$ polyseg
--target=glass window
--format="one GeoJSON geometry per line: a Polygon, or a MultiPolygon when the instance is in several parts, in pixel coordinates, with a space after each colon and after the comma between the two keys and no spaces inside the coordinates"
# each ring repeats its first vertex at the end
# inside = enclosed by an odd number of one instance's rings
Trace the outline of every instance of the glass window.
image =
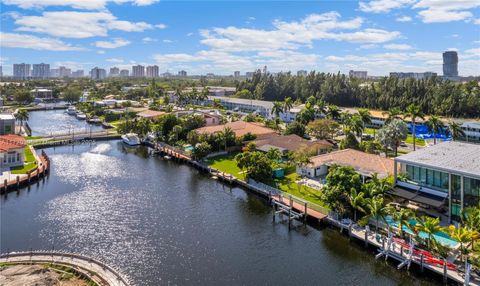
{"type": "Polygon", "coordinates": [[[480,180],[467,177],[464,177],[464,207],[478,206],[480,199],[480,180]]]}

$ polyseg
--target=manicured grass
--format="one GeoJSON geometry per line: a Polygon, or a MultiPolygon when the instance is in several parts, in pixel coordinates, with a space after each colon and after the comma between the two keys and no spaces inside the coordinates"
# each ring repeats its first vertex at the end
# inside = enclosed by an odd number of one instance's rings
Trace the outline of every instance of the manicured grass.
{"type": "MultiPolygon", "coordinates": [[[[421,146],[425,146],[425,140],[421,138],[416,138],[415,141],[416,141],[416,145],[421,146]]],[[[410,133],[407,137],[407,140],[406,138],[405,143],[409,144],[413,144],[413,137],[410,133]]]]}
{"type": "Polygon", "coordinates": [[[376,130],[373,128],[365,128],[364,131],[365,134],[373,135],[375,134],[377,130],[376,130]]]}
{"type": "Polygon", "coordinates": [[[37,167],[37,163],[35,158],[29,146],[27,146],[26,148],[25,146],[24,157],[24,164],[23,166],[13,167],[10,168],[12,174],[25,174],[36,169],[37,167]]]}
{"type": "Polygon", "coordinates": [[[44,138],[44,136],[29,136],[25,137],[25,140],[31,140],[44,138]]]}
{"type": "Polygon", "coordinates": [[[237,152],[235,153],[231,153],[226,155],[222,155],[211,158],[209,158],[204,160],[209,166],[214,168],[222,172],[224,172],[232,175],[242,180],[245,180],[245,173],[239,168],[238,167],[234,158],[238,153],[237,152]]]}

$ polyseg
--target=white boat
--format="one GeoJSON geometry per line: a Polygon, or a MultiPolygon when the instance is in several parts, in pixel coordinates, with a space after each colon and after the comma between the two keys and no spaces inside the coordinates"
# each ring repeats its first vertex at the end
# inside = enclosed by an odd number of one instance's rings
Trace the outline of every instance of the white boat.
{"type": "Polygon", "coordinates": [[[136,135],[138,134],[133,133],[129,133],[127,134],[121,136],[121,137],[124,143],[130,146],[133,146],[140,145],[140,138],[136,135]]]}
{"type": "Polygon", "coordinates": [[[86,116],[85,114],[81,112],[77,112],[76,114],[76,118],[80,120],[86,120],[86,116]]]}
{"type": "Polygon", "coordinates": [[[101,119],[97,118],[90,118],[92,119],[88,119],[88,122],[92,124],[100,124],[102,123],[101,119]]]}
{"type": "Polygon", "coordinates": [[[67,114],[72,115],[76,115],[77,112],[75,107],[73,106],[69,106],[67,110],[66,109],[67,114]]]}
{"type": "Polygon", "coordinates": [[[167,155],[166,154],[163,158],[167,160],[170,160],[171,158],[171,156],[167,155]]]}

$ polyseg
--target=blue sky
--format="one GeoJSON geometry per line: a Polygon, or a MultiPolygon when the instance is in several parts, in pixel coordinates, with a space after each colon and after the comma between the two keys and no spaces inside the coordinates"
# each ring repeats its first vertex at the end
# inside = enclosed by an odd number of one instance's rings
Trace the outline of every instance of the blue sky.
{"type": "Polygon", "coordinates": [[[464,75],[480,75],[480,0],[400,0],[330,1],[176,1],[128,0],[1,0],[0,60],[5,74],[11,73],[13,63],[50,63],[52,68],[63,65],[71,68],[88,70],[95,66],[129,68],[134,64],[158,64],[161,72],[185,69],[191,74],[232,74],[236,69],[244,73],[267,65],[270,71],[296,71],[302,69],[329,72],[347,72],[351,69],[366,70],[372,75],[385,75],[392,71],[433,71],[441,74],[442,51],[456,49],[459,54],[459,74],[464,75]]]}

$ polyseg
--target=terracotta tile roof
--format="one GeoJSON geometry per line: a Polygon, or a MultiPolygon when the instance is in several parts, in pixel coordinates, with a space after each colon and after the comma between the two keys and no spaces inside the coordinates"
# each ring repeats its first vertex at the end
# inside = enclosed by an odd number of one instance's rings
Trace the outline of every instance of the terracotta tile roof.
{"type": "Polygon", "coordinates": [[[25,148],[26,146],[26,142],[25,140],[22,136],[10,134],[8,135],[1,135],[0,138],[0,152],[7,152],[13,149],[21,148],[25,148]]]}
{"type": "Polygon", "coordinates": [[[303,145],[310,149],[313,148],[317,149],[321,149],[332,148],[333,144],[325,140],[310,141],[303,138],[297,135],[293,134],[289,135],[284,135],[272,134],[255,141],[256,146],[259,148],[265,145],[269,145],[292,151],[299,150],[303,145]]]}
{"type": "Polygon", "coordinates": [[[308,167],[318,167],[322,165],[333,165],[335,164],[343,166],[351,166],[358,172],[364,175],[371,175],[376,172],[380,177],[384,177],[394,174],[394,161],[391,159],[351,149],[345,149],[317,156],[311,158],[311,163],[308,167]]]}
{"type": "Polygon", "coordinates": [[[145,118],[154,118],[159,117],[167,113],[159,111],[151,110],[145,110],[137,114],[139,116],[145,118]]]}
{"type": "Polygon", "coordinates": [[[275,131],[262,125],[258,123],[239,121],[235,122],[230,122],[222,125],[208,126],[197,129],[196,130],[198,133],[203,134],[205,133],[210,134],[219,132],[223,131],[227,127],[232,129],[236,136],[237,137],[241,137],[248,133],[254,134],[260,137],[271,134],[275,134],[275,131]]]}

